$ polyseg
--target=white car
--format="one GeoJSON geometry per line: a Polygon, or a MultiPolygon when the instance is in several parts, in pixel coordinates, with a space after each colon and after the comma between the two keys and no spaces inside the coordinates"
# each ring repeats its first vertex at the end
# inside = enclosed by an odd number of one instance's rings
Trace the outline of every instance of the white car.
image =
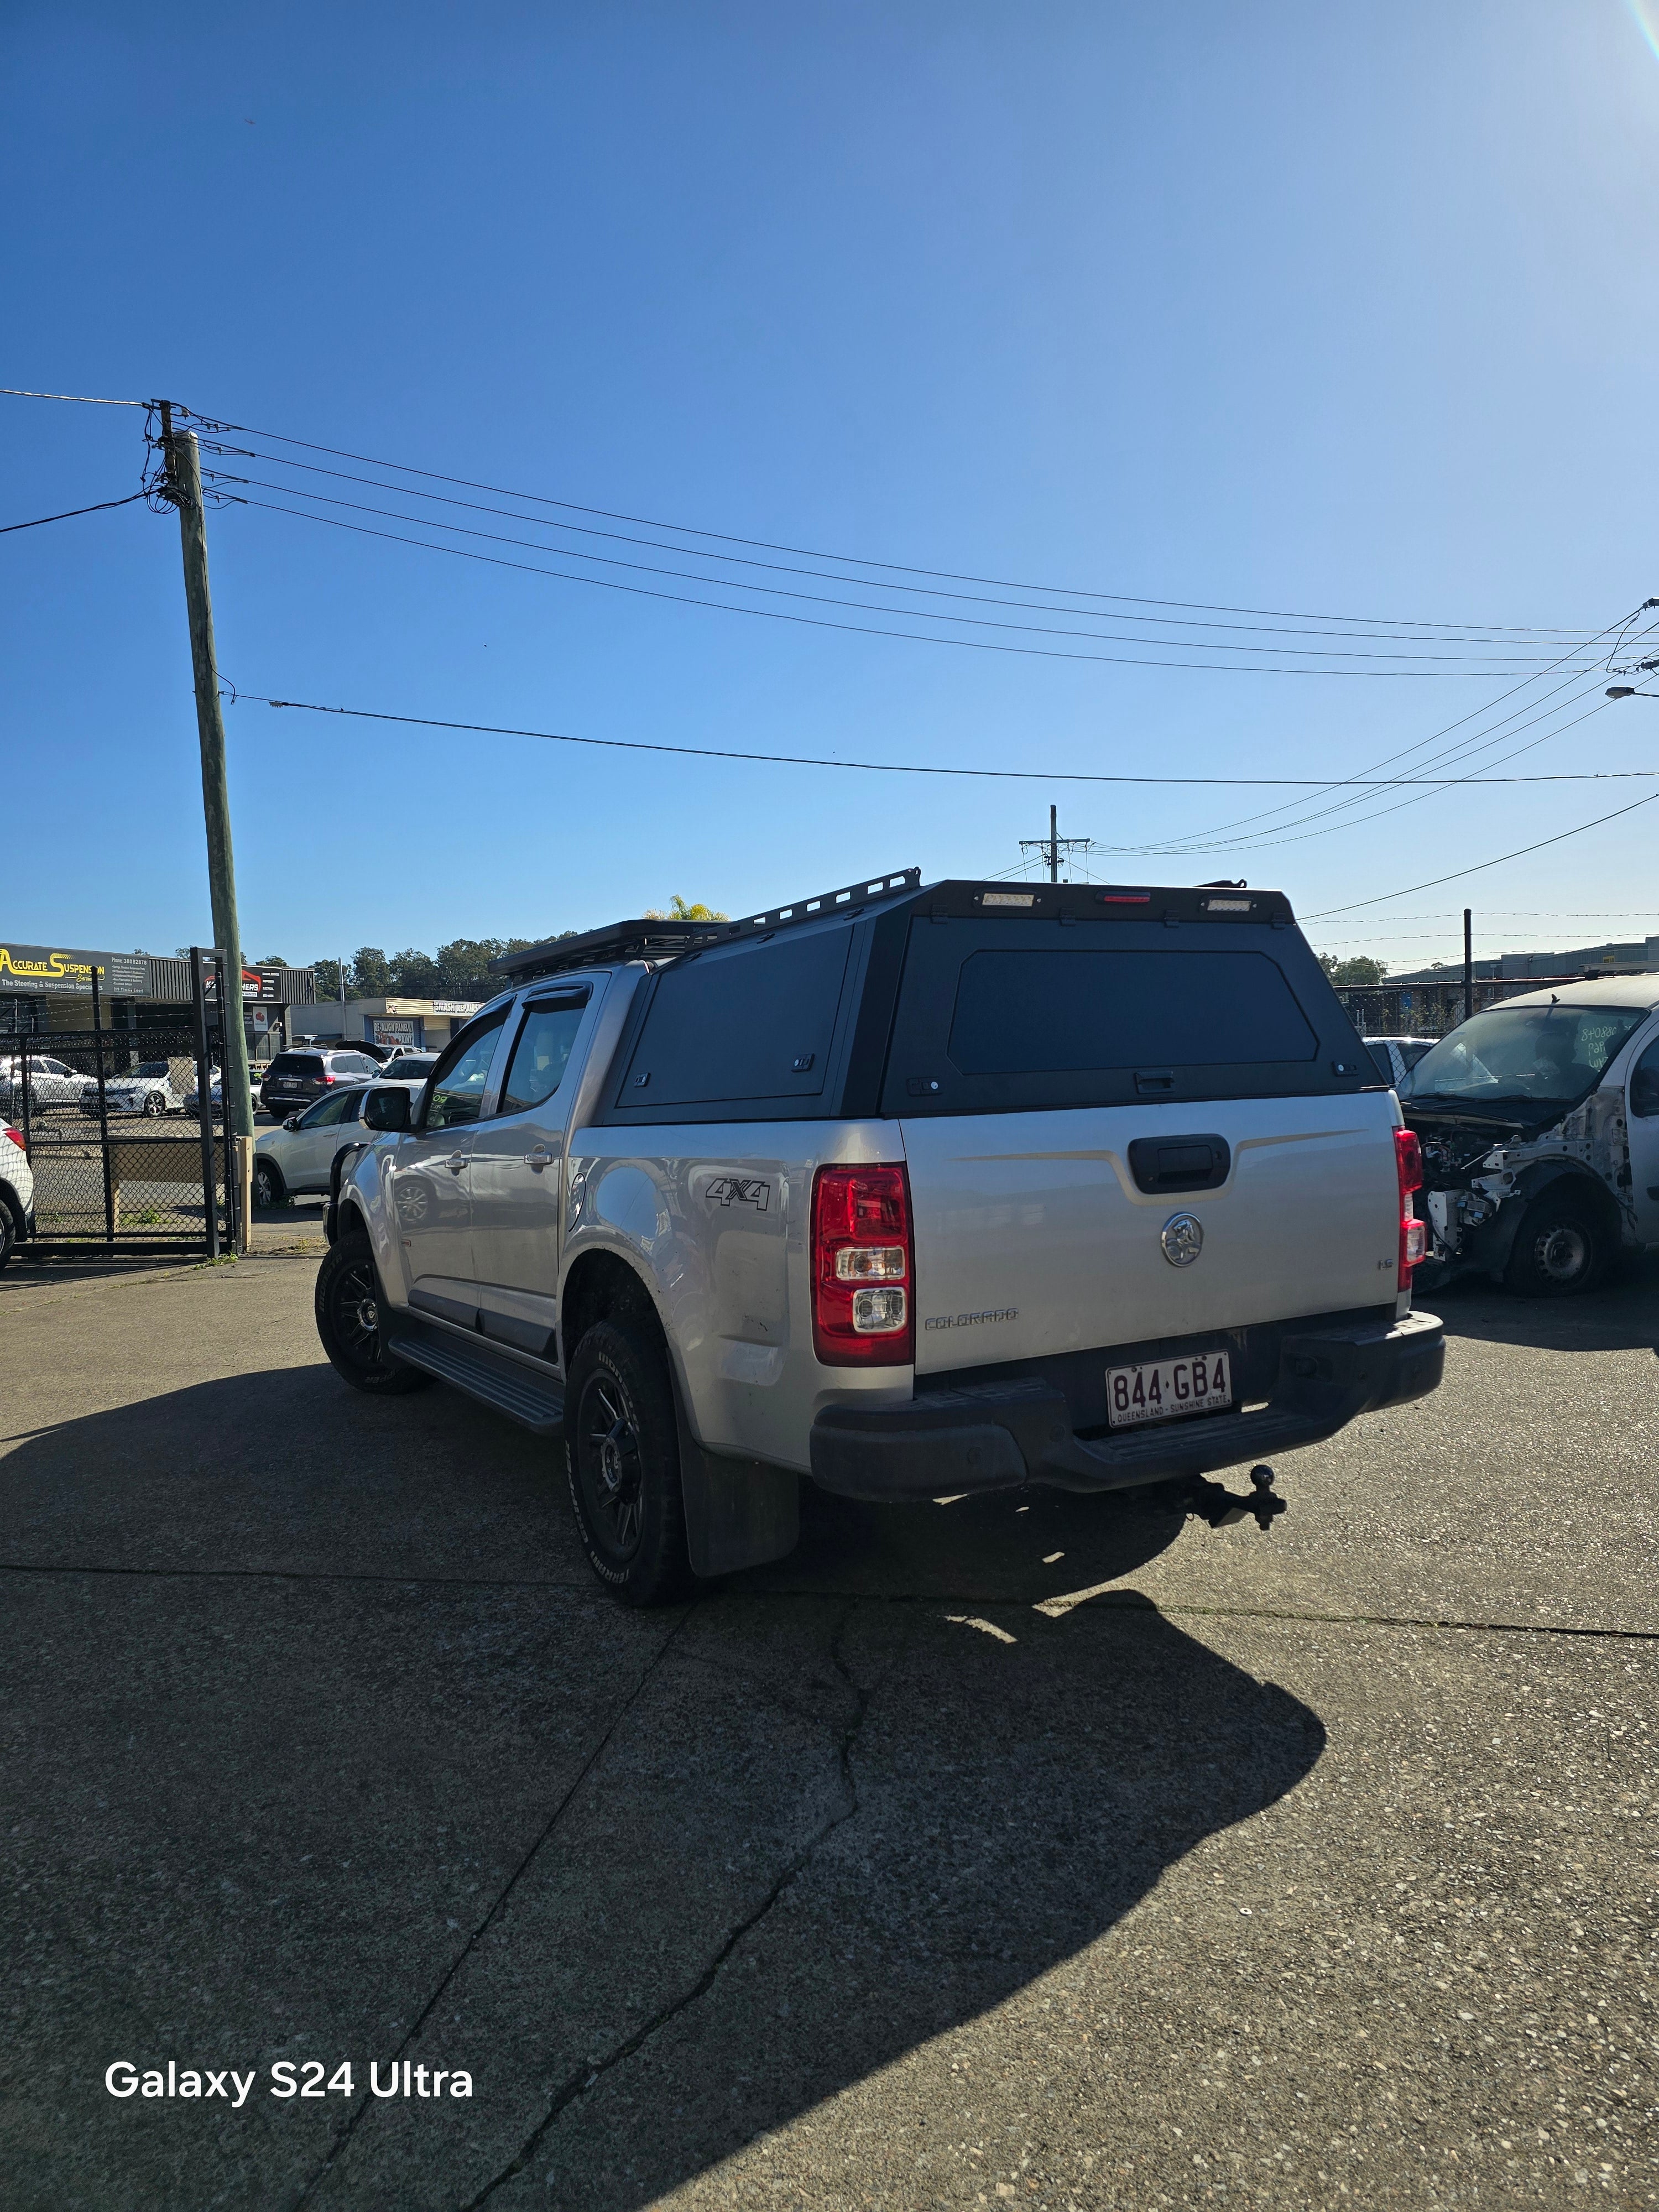
{"type": "MultiPolygon", "coordinates": [[[[87,1079],[84,1071],[74,1069],[53,1057],[30,1053],[27,1061],[27,1088],[30,1109],[78,1103],[87,1079]]],[[[23,1093],[19,1058],[12,1056],[0,1066],[0,1105],[16,1114],[21,1111],[23,1093]]]]}
{"type": "Polygon", "coordinates": [[[33,1233],[34,1199],[33,1172],[24,1148],[22,1131],[0,1123],[0,1267],[3,1267],[20,1243],[33,1233]]]}
{"type": "Polygon", "coordinates": [[[364,1099],[374,1090],[392,1088],[413,1095],[423,1086],[424,1078],[402,1082],[337,1087],[285,1120],[280,1127],[262,1131],[255,1139],[253,1173],[254,1204],[260,1208],[276,1206],[291,1196],[330,1194],[334,1157],[344,1147],[360,1141],[363,1134],[360,1121],[364,1099]]]}
{"type": "MultiPolygon", "coordinates": [[[[184,1110],[185,1100],[174,1084],[170,1063],[165,1060],[143,1062],[130,1073],[106,1078],[105,1087],[106,1110],[109,1115],[131,1114],[157,1117],[184,1110]]],[[[81,1095],[82,1110],[95,1117],[99,1111],[99,1088],[95,1080],[86,1082],[81,1095]]]]}

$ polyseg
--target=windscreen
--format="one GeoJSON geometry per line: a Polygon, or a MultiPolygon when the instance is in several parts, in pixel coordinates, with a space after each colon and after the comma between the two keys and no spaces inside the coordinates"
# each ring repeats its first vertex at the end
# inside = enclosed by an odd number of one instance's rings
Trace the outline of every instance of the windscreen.
{"type": "Polygon", "coordinates": [[[1319,1043],[1276,962],[1253,951],[1064,950],[1045,947],[978,951],[963,962],[948,1044],[950,1060],[965,1074],[1014,1074],[1311,1060],[1319,1043]]]}
{"type": "Polygon", "coordinates": [[[1416,1103],[1438,1098],[1476,1104],[1513,1100],[1570,1106],[1593,1088],[1618,1050],[1647,1016],[1644,1009],[1559,1005],[1493,1007],[1474,1017],[1433,1047],[1410,1073],[1402,1090],[1416,1103]]]}

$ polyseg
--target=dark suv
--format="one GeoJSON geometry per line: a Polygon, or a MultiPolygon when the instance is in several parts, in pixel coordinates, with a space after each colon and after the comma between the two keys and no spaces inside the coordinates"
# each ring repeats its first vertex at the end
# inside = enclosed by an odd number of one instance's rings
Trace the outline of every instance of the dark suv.
{"type": "Polygon", "coordinates": [[[261,1109],[280,1119],[311,1103],[337,1084],[355,1084],[373,1079],[381,1072],[378,1062],[363,1052],[349,1049],[286,1051],[276,1056],[260,1086],[259,1101],[261,1109]]]}

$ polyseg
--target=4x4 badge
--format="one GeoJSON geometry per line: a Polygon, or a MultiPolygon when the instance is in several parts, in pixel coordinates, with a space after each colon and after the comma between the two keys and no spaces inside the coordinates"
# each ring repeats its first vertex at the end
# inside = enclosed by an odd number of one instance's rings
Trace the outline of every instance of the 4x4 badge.
{"type": "Polygon", "coordinates": [[[1186,1267],[1195,1261],[1201,1251],[1204,1237],[1202,1224],[1195,1216],[1188,1212],[1177,1212],[1167,1220],[1160,1232],[1160,1242],[1165,1259],[1175,1267],[1186,1267]]]}
{"type": "Polygon", "coordinates": [[[711,1200],[726,1207],[734,1202],[751,1206],[763,1213],[768,1208],[771,1186],[767,1180],[734,1176],[721,1176],[714,1179],[708,1185],[707,1196],[711,1200]]]}

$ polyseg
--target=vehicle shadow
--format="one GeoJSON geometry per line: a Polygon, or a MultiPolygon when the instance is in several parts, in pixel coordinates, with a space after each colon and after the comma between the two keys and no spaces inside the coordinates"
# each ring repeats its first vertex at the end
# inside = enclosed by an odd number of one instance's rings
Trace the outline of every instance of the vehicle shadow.
{"type": "Polygon", "coordinates": [[[1448,1335],[1493,1343],[1578,1352],[1659,1349],[1659,1252],[1623,1258],[1602,1285],[1588,1295],[1564,1299],[1533,1299],[1511,1295],[1481,1277],[1466,1277],[1425,1291],[1419,1303],[1442,1316],[1448,1335]]]}
{"type": "MultiPolygon", "coordinates": [[[[29,1568],[3,1583],[17,1626],[1,1692],[23,1749],[0,1937],[58,1993],[26,2023],[42,2094],[11,2154],[18,2202],[257,2204],[638,2208],[935,2039],[971,2026],[1109,1934],[1186,1854],[1292,1790],[1324,1747],[1319,1717],[1112,1583],[1168,1545],[1182,1520],[1166,1498],[1005,1498],[886,1513],[813,1498],[799,1558],[707,1591],[678,1613],[633,1614],[593,1588],[580,1562],[553,1455],[449,1393],[366,1401],[314,1367],[234,1376],[29,1433],[0,1462],[0,1496],[29,1568]],[[290,2057],[357,2062],[357,2106],[253,2105],[242,2112],[118,2105],[101,2087],[110,2058],[157,2047],[157,2021],[175,2045],[246,2067],[290,2057]],[[362,2094],[368,2060],[471,2069],[478,2094],[446,2108],[362,2094]]],[[[981,2059],[927,2055],[952,2093],[981,2059]]]]}

